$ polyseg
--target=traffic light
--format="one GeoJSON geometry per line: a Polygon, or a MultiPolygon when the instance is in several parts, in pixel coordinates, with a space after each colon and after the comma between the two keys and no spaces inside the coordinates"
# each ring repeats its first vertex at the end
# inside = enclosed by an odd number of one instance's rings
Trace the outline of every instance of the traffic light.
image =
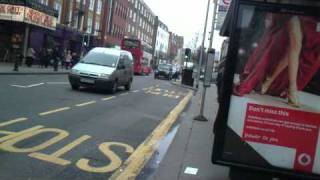
{"type": "Polygon", "coordinates": [[[190,57],[191,53],[191,49],[190,48],[186,48],[185,51],[185,56],[190,57]]]}

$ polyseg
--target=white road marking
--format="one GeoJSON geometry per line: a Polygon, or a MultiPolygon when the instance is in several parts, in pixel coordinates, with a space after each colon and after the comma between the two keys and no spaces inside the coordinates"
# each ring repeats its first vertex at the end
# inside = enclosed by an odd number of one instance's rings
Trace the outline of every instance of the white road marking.
{"type": "Polygon", "coordinates": [[[139,90],[133,90],[135,91],[131,91],[135,93],[141,91],[139,90]]]}
{"type": "Polygon", "coordinates": [[[46,82],[46,84],[54,85],[55,84],[70,84],[67,82],[46,82]]]}
{"type": "Polygon", "coordinates": [[[115,96],[110,96],[112,97],[103,98],[100,100],[105,101],[110,100],[116,98],[115,96]]]}
{"type": "Polygon", "coordinates": [[[29,88],[27,86],[17,85],[14,84],[10,86],[16,87],[23,88],[29,88]]]}
{"type": "Polygon", "coordinates": [[[39,86],[45,84],[43,83],[36,83],[38,84],[34,84],[26,85],[27,86],[13,84],[11,86],[15,87],[24,88],[29,88],[39,86]]]}
{"type": "Polygon", "coordinates": [[[96,103],[96,101],[90,101],[88,102],[83,103],[79,104],[77,104],[74,106],[80,107],[92,104],[96,103]]]}
{"type": "Polygon", "coordinates": [[[26,121],[28,119],[26,118],[22,117],[24,118],[19,118],[11,120],[1,123],[0,122],[0,127],[6,126],[12,124],[23,121],[26,121]]]}
{"type": "Polygon", "coordinates": [[[51,114],[58,112],[63,111],[70,109],[70,107],[62,107],[64,108],[60,108],[52,110],[45,112],[39,113],[40,116],[43,116],[51,114]]]}
{"type": "Polygon", "coordinates": [[[39,86],[45,84],[43,83],[39,83],[37,84],[32,84],[26,87],[29,87],[27,88],[39,86]]]}
{"type": "Polygon", "coordinates": [[[130,94],[128,93],[127,91],[126,93],[122,93],[118,96],[122,96],[130,94]]]}
{"type": "Polygon", "coordinates": [[[196,175],[198,171],[198,168],[186,167],[185,171],[183,172],[186,174],[196,175]]]}

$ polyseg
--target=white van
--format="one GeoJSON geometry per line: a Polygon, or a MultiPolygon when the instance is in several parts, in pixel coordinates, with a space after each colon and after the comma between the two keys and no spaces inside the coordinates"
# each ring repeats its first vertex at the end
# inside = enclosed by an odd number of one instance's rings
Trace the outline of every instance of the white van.
{"type": "Polygon", "coordinates": [[[75,65],[72,69],[69,75],[69,81],[71,85],[72,89],[77,89],[81,86],[91,87],[108,90],[112,93],[116,93],[118,86],[125,86],[126,91],[131,88],[131,84],[133,80],[133,58],[130,52],[116,49],[97,47],[88,52],[88,54],[75,65]]]}

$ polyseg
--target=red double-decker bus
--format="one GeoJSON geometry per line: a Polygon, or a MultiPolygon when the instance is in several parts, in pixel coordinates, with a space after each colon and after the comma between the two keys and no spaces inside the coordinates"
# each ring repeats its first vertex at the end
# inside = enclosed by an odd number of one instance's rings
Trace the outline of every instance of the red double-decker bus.
{"type": "Polygon", "coordinates": [[[151,69],[152,50],[151,46],[145,43],[138,39],[132,38],[123,38],[121,42],[121,49],[124,50],[131,52],[132,55],[134,59],[134,72],[135,74],[144,75],[148,75],[151,73],[152,67],[151,69]]]}

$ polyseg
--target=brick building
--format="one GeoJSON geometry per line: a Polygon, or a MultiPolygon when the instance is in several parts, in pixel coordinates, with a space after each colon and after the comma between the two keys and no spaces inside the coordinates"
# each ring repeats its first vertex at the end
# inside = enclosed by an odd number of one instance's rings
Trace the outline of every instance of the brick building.
{"type": "Polygon", "coordinates": [[[126,33],[127,36],[137,38],[151,46],[152,44],[152,40],[154,32],[153,28],[155,21],[155,16],[154,14],[146,3],[142,0],[128,0],[129,2],[128,11],[128,15],[126,33]]]}
{"type": "Polygon", "coordinates": [[[170,60],[174,60],[178,54],[179,49],[182,49],[184,44],[184,38],[181,36],[177,36],[179,35],[172,33],[174,32],[169,32],[169,39],[168,52],[168,56],[170,60]]]}
{"type": "Polygon", "coordinates": [[[128,10],[128,0],[105,0],[104,5],[103,18],[101,19],[103,19],[101,23],[102,29],[101,27],[102,33],[103,42],[102,45],[105,46],[120,46],[121,39],[125,36],[126,31],[126,27],[128,10]]]}

